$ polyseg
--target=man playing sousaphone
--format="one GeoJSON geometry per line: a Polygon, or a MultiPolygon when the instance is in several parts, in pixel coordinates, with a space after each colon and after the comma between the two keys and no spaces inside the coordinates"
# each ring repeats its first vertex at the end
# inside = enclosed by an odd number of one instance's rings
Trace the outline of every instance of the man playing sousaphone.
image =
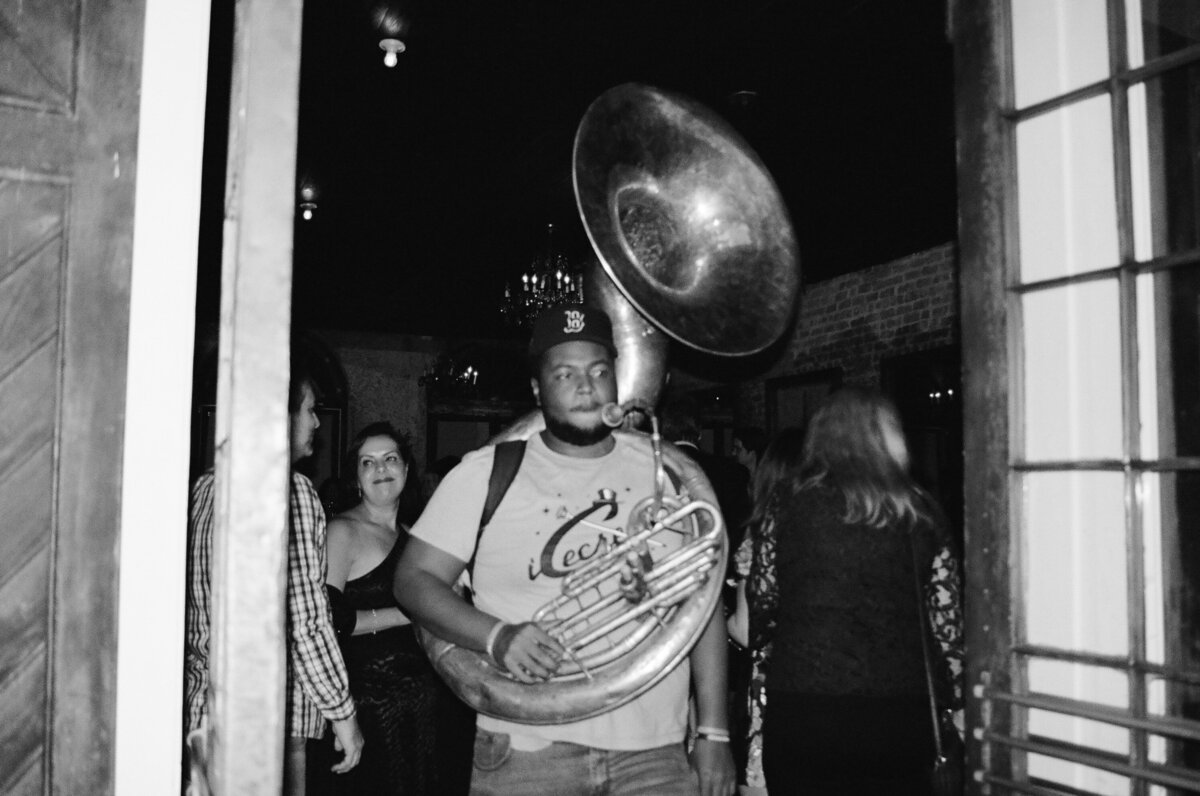
{"type": "MultiPolygon", "coordinates": [[[[395,596],[407,614],[432,633],[460,647],[484,653],[494,665],[534,690],[562,666],[567,651],[531,619],[537,609],[560,595],[563,578],[620,540],[631,508],[654,492],[656,467],[650,439],[642,434],[616,432],[605,422],[604,409],[616,400],[612,326],[606,313],[596,309],[572,306],[547,310],[535,323],[529,350],[533,388],[546,428],[528,439],[514,478],[483,529],[480,521],[492,481],[495,445],[471,453],[444,479],[415,527],[395,573],[395,596]],[[470,562],[475,604],[468,603],[452,588],[470,562]]],[[[532,724],[479,714],[475,746],[471,794],[592,794],[629,794],[729,796],[736,788],[726,712],[726,645],[722,616],[713,611],[690,654],[645,692],[605,713],[555,724],[532,724]],[[694,686],[698,727],[690,764],[685,751],[689,682],[694,686]]],[[[666,444],[663,453],[690,496],[716,504],[700,469],[666,444]]]]}

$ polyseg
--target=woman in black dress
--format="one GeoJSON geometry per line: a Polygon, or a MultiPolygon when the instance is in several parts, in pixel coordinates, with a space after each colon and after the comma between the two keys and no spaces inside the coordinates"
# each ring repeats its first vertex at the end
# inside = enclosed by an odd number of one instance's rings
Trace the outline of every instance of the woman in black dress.
{"type": "MultiPolygon", "coordinates": [[[[734,555],[734,568],[737,574],[736,609],[726,620],[730,636],[740,647],[748,647],[749,610],[746,594],[746,581],[750,574],[754,538],[762,535],[754,530],[766,522],[771,497],[778,483],[792,480],[799,465],[803,448],[804,431],[796,426],[781,429],[766,447],[751,484],[752,510],[746,521],[743,538],[734,555]]],[[[744,796],[760,796],[769,792],[762,766],[762,715],[766,704],[765,677],[766,663],[770,653],[770,644],[751,651],[749,675],[745,697],[744,737],[737,740],[745,745],[745,781],[744,796]]]]}
{"type": "Polygon", "coordinates": [[[765,520],[753,529],[753,557],[748,585],[751,647],[772,646],[765,679],[768,696],[763,725],[764,770],[769,791],[780,794],[891,794],[928,794],[928,771],[933,761],[933,732],[925,674],[922,610],[929,619],[936,674],[948,686],[941,699],[948,708],[961,704],[961,611],[958,563],[938,505],[909,477],[907,448],[894,405],[877,393],[846,388],[835,393],[810,421],[798,472],[775,489],[765,520]],[[918,578],[922,588],[921,605],[917,596],[918,578]]]}
{"type": "Polygon", "coordinates": [[[411,621],[397,608],[392,592],[393,571],[407,537],[407,528],[421,510],[420,483],[407,440],[387,423],[374,423],[361,430],[349,447],[346,472],[354,474],[359,503],[329,521],[327,587],[365,742],[362,760],[356,769],[333,780],[338,793],[409,794],[436,793],[434,763],[437,677],[417,641],[411,621]]]}

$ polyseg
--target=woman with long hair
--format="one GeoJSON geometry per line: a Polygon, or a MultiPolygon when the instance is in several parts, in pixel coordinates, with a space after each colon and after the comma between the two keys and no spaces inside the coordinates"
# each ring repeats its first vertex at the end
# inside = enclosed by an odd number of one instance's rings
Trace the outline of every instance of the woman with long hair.
{"type": "Polygon", "coordinates": [[[411,622],[397,607],[392,592],[393,570],[407,539],[407,531],[422,509],[420,480],[408,440],[389,424],[380,422],[364,427],[350,444],[344,471],[353,481],[350,491],[358,496],[358,503],[329,521],[327,587],[365,742],[362,761],[356,770],[335,779],[334,786],[341,793],[422,794],[435,792],[434,779],[436,676],[418,643],[411,622]]]}
{"type": "Polygon", "coordinates": [[[947,685],[941,701],[947,708],[960,704],[962,671],[959,567],[937,502],[910,477],[907,446],[894,405],[877,392],[847,387],[833,394],[812,418],[807,430],[800,464],[792,477],[775,486],[762,521],[753,532],[753,557],[748,585],[751,648],[772,647],[765,677],[769,700],[764,717],[764,769],[768,786],[776,793],[833,794],[927,794],[934,749],[922,634],[929,625],[937,679],[947,685]]]}
{"type": "MultiPolygon", "coordinates": [[[[751,513],[744,525],[745,531],[742,542],[735,553],[735,569],[737,577],[737,595],[736,610],[727,618],[730,637],[741,647],[748,647],[748,611],[746,583],[751,568],[753,540],[766,521],[771,496],[779,484],[792,478],[800,462],[804,437],[803,428],[790,427],[780,431],[768,444],[756,469],[751,486],[751,513]]],[[[768,793],[762,763],[762,715],[766,703],[765,666],[771,650],[769,643],[758,649],[751,650],[749,670],[742,723],[744,728],[745,793],[757,796],[768,793]]]]}

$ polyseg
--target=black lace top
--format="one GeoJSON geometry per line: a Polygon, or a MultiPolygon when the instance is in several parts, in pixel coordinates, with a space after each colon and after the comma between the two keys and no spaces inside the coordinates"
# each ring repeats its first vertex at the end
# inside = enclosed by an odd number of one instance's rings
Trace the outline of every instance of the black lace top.
{"type": "MultiPolygon", "coordinates": [[[[926,687],[914,575],[914,557],[906,529],[872,527],[844,523],[845,500],[837,489],[817,485],[796,492],[786,486],[773,496],[774,505],[763,525],[752,530],[754,550],[749,582],[751,647],[758,649],[773,643],[767,666],[767,688],[805,694],[877,696],[924,696],[926,687]]],[[[962,622],[958,564],[942,525],[922,520],[912,528],[930,622],[937,645],[940,680],[949,684],[942,701],[961,704],[962,622]]]]}

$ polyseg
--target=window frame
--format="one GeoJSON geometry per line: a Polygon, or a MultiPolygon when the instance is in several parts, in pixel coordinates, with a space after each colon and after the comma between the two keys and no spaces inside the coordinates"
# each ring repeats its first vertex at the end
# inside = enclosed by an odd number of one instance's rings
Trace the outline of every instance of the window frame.
{"type": "MultiPolygon", "coordinates": [[[[968,762],[976,775],[970,792],[990,792],[989,784],[1024,793],[1044,792],[1028,779],[1022,752],[1038,751],[1039,742],[1025,731],[1029,709],[1045,702],[1028,693],[1027,666],[1032,658],[1105,666],[1127,673],[1130,710],[1113,713],[1089,703],[1056,705],[1066,714],[1120,724],[1130,731],[1130,754],[1111,769],[1129,768],[1130,793],[1147,794],[1147,734],[1200,738],[1200,723],[1146,715],[1148,676],[1166,675],[1190,684],[1200,684],[1200,673],[1146,662],[1141,485],[1148,472],[1200,472],[1200,456],[1141,457],[1139,386],[1137,277],[1200,264],[1200,247],[1138,262],[1134,253],[1129,91],[1132,86],[1200,60],[1200,44],[1180,50],[1128,69],[1124,1],[1107,0],[1110,77],[1019,109],[1013,103],[1011,0],[989,0],[979,3],[950,2],[948,26],[955,45],[957,127],[959,146],[960,255],[964,378],[965,530],[966,534],[968,681],[975,686],[968,704],[968,762]],[[1020,551],[1022,481],[1035,472],[1114,471],[1123,473],[1129,625],[1129,656],[1108,656],[1025,643],[1020,551]],[[1024,296],[1098,280],[1116,280],[1119,304],[1123,456],[1093,460],[1030,461],[1023,458],[1024,402],[1021,300],[1024,296]],[[1094,271],[1023,283],[1019,276],[1017,224],[1016,128],[1022,122],[1101,95],[1111,97],[1119,264],[1094,271]]],[[[1078,750],[1056,750],[1067,759],[1078,750]]]]}

